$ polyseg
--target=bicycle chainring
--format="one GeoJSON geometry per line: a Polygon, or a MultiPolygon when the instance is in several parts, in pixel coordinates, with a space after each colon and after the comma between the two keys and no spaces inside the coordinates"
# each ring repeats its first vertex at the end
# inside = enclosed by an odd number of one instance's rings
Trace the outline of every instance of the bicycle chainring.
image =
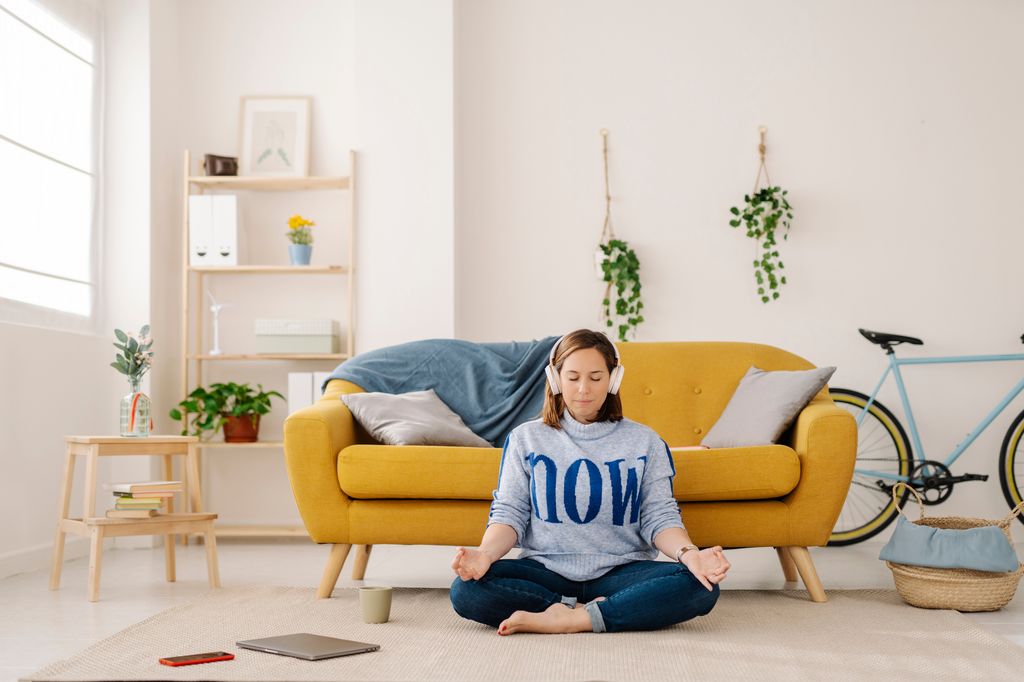
{"type": "Polygon", "coordinates": [[[912,470],[909,483],[921,496],[925,505],[931,506],[940,504],[951,496],[955,481],[948,481],[952,476],[951,472],[947,466],[939,461],[926,460],[916,464],[912,470]]]}

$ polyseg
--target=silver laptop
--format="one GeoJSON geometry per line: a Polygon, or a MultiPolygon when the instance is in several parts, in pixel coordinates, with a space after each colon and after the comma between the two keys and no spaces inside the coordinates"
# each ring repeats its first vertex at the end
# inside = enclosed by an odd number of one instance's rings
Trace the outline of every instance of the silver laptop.
{"type": "Polygon", "coordinates": [[[380,645],[366,643],[307,633],[292,634],[265,638],[237,641],[236,645],[243,648],[294,657],[307,660],[318,660],[380,650],[380,645]]]}

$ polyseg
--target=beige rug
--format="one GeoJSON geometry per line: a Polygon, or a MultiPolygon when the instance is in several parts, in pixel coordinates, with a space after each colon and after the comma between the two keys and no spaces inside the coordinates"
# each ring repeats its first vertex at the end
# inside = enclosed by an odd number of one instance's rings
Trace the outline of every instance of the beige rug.
{"type": "Polygon", "coordinates": [[[501,638],[493,629],[461,619],[451,610],[447,589],[396,589],[390,623],[373,625],[360,622],[356,590],[339,588],[331,600],[316,600],[313,588],[226,588],[154,616],[100,642],[72,658],[51,665],[31,676],[30,680],[402,680],[700,680],[713,682],[735,680],[1017,680],[1024,670],[1024,650],[981,629],[957,612],[921,610],[904,604],[893,590],[830,591],[828,604],[811,603],[803,591],[761,591],[725,590],[712,614],[658,632],[555,635],[521,634],[501,638]],[[236,648],[236,640],[302,631],[382,644],[379,652],[311,662],[236,648]],[[215,650],[235,652],[235,661],[171,668],[157,664],[157,658],[215,650]]]}

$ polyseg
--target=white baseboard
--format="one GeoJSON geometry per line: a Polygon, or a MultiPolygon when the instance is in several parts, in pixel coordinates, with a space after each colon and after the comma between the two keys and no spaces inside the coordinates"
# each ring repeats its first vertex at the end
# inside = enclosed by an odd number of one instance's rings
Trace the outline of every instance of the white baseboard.
{"type": "MultiPolygon", "coordinates": [[[[18,574],[42,570],[49,571],[52,561],[53,543],[45,543],[0,554],[0,580],[18,574]]],[[[105,551],[113,548],[124,549],[153,548],[161,543],[155,536],[122,536],[105,541],[105,551]]],[[[89,556],[89,540],[82,536],[68,535],[65,540],[64,559],[66,561],[89,556]]]]}
{"type": "MultiPolygon", "coordinates": [[[[19,574],[41,570],[49,570],[51,564],[54,545],[50,542],[0,554],[0,579],[19,574]]],[[[65,541],[64,560],[72,559],[89,556],[89,543],[87,538],[79,536],[68,536],[65,541]]]]}

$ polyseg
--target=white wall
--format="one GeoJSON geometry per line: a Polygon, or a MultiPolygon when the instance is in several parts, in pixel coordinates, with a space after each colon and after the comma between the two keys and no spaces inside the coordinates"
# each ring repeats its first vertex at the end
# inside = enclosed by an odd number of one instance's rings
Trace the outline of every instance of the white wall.
{"type": "MultiPolygon", "coordinates": [[[[148,4],[129,0],[110,0],[105,4],[106,122],[103,151],[106,184],[102,196],[105,236],[101,244],[100,335],[72,333],[11,324],[0,324],[0,372],[6,389],[0,393],[2,447],[0,455],[4,484],[0,490],[0,512],[17,522],[0,526],[0,577],[49,564],[64,460],[64,435],[116,434],[119,424],[119,400],[129,390],[125,378],[108,366],[114,358],[113,328],[136,329],[149,319],[150,272],[149,249],[149,205],[148,4]]],[[[100,480],[132,480],[149,477],[150,463],[144,458],[112,458],[101,461],[100,480]]],[[[79,460],[71,513],[80,517],[85,462],[79,460]]],[[[85,540],[69,536],[65,557],[70,558],[88,552],[85,540]]],[[[127,546],[150,545],[149,538],[117,538],[116,543],[127,546]]],[[[110,498],[97,494],[97,509],[102,512],[110,498]]]]}
{"type": "MultiPolygon", "coordinates": [[[[822,365],[839,365],[833,384],[870,390],[882,370],[883,354],[859,337],[857,326],[924,337],[927,345],[907,355],[1022,352],[1018,255],[1024,248],[1024,231],[1010,206],[1022,181],[1024,96],[1017,83],[1024,54],[1016,29],[1024,20],[1024,5],[997,0],[971,3],[923,0],[892,2],[621,2],[580,0],[505,2],[458,2],[456,44],[457,191],[456,336],[473,340],[525,339],[597,324],[602,287],[594,277],[592,253],[601,233],[604,204],[599,129],[609,128],[613,216],[618,236],[635,247],[641,262],[646,319],[637,340],[748,340],[778,345],[822,365]],[[753,187],[758,125],[768,126],[768,167],[773,181],[787,188],[796,213],[791,235],[780,249],[789,280],[780,300],[764,306],[755,296],[750,241],[728,226],[729,210],[753,187]]],[[[907,368],[906,377],[930,458],[941,459],[1022,375],[1019,364],[907,368]]],[[[1000,516],[1007,511],[999,493],[995,456],[1012,414],[1024,407],[1022,397],[957,462],[953,470],[992,474],[990,481],[959,486],[942,512],[1000,516]]],[[[881,398],[895,409],[899,401],[890,391],[881,398]]]]}
{"type": "Polygon", "coordinates": [[[454,105],[453,0],[410,2],[406,0],[360,0],[355,3],[355,82],[356,140],[364,155],[360,171],[358,252],[360,268],[357,286],[359,306],[357,352],[417,339],[454,336],[454,105]]]}

